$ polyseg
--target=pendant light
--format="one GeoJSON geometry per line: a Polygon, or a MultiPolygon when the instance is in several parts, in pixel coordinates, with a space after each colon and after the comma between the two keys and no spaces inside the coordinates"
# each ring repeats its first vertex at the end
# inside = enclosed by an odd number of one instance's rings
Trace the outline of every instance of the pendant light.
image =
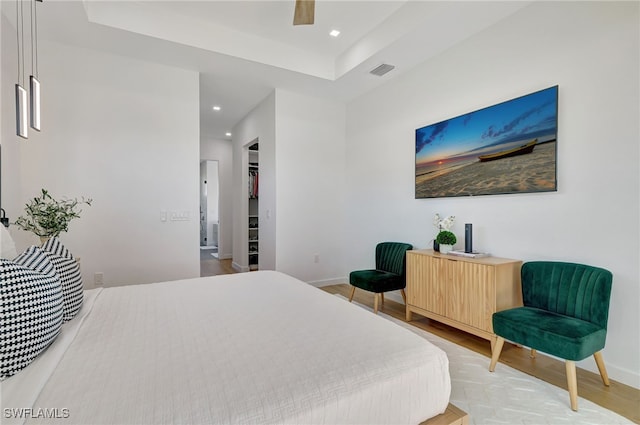
{"type": "Polygon", "coordinates": [[[23,138],[28,138],[27,111],[27,95],[26,91],[21,85],[23,76],[24,64],[24,48],[23,19],[22,0],[16,0],[16,21],[18,68],[18,82],[15,86],[16,108],[16,127],[17,135],[23,138]]]}
{"type": "Polygon", "coordinates": [[[37,33],[37,15],[36,0],[31,0],[31,51],[32,55],[30,83],[30,125],[35,131],[40,131],[40,83],[38,79],[38,53],[37,48],[38,44],[37,33]]]}

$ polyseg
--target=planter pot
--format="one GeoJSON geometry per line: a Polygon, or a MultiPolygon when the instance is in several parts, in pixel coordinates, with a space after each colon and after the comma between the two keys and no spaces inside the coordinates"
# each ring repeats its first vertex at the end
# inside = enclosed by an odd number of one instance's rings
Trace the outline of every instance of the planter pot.
{"type": "Polygon", "coordinates": [[[41,246],[43,246],[50,238],[49,236],[40,236],[41,246]]]}
{"type": "Polygon", "coordinates": [[[453,250],[453,245],[441,244],[439,245],[440,253],[445,254],[453,250]]]}

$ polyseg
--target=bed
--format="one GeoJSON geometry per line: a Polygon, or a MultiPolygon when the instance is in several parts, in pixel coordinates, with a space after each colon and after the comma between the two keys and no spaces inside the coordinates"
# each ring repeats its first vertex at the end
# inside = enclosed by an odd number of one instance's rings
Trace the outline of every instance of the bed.
{"type": "Polygon", "coordinates": [[[272,271],[246,273],[85,291],[83,306],[75,318],[64,324],[58,337],[31,365],[1,383],[3,423],[120,424],[237,424],[244,423],[331,424],[354,423],[417,424],[445,411],[451,391],[447,357],[443,351],[402,327],[285,274],[272,271]]]}

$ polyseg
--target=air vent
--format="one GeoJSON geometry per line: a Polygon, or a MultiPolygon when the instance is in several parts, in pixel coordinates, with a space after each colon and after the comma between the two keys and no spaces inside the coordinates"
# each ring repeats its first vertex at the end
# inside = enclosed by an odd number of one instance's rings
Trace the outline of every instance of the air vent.
{"type": "Polygon", "coordinates": [[[375,68],[370,71],[369,73],[377,76],[381,76],[389,72],[395,68],[395,66],[388,64],[381,64],[375,68]]]}

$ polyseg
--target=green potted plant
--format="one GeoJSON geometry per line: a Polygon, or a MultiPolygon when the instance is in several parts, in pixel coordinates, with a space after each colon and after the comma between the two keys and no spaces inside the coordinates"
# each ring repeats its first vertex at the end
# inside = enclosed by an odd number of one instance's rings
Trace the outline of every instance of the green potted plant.
{"type": "Polygon", "coordinates": [[[42,243],[46,242],[49,238],[58,236],[62,232],[67,232],[69,223],[72,219],[79,218],[82,211],[79,206],[83,204],[91,205],[92,199],[80,198],[56,200],[52,197],[47,190],[41,189],[41,195],[34,198],[25,205],[25,215],[18,217],[15,222],[15,225],[40,237],[42,243]]]}
{"type": "Polygon", "coordinates": [[[434,239],[433,247],[434,251],[440,251],[440,243],[438,240],[438,235],[444,231],[448,231],[453,235],[454,239],[452,245],[456,243],[455,236],[449,231],[453,226],[455,220],[455,216],[449,216],[445,218],[440,217],[439,213],[436,213],[434,217],[433,223],[435,228],[437,229],[437,233],[434,239]]]}
{"type": "Polygon", "coordinates": [[[448,230],[440,231],[436,237],[436,241],[439,245],[440,252],[445,254],[453,250],[453,246],[457,241],[455,234],[448,230]]]}

